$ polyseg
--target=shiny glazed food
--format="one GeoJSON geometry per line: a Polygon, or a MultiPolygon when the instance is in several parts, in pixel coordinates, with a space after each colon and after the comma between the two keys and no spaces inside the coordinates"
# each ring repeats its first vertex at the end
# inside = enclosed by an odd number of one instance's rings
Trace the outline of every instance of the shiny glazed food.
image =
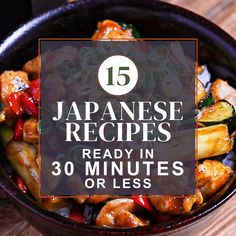
{"type": "MultiPolygon", "coordinates": [[[[236,89],[222,79],[212,80],[206,66],[198,66],[198,75],[196,79],[196,130],[198,141],[195,172],[196,178],[196,187],[195,194],[190,196],[119,196],[103,195],[95,196],[84,195],[74,199],[62,199],[56,198],[40,199],[38,195],[38,185],[39,181],[38,170],[39,166],[38,139],[39,135],[38,108],[40,102],[39,60],[38,56],[28,62],[22,67],[22,71],[4,71],[0,77],[0,100],[3,107],[0,114],[0,132],[1,140],[5,147],[7,157],[16,172],[11,176],[21,191],[32,196],[45,210],[52,211],[79,223],[92,224],[102,227],[136,227],[159,223],[167,223],[177,216],[187,214],[201,206],[221,190],[232,177],[235,169],[234,141],[236,126],[236,89]]],[[[139,32],[131,25],[106,20],[98,23],[98,27],[93,36],[92,40],[134,40],[139,37],[139,32]]]]}

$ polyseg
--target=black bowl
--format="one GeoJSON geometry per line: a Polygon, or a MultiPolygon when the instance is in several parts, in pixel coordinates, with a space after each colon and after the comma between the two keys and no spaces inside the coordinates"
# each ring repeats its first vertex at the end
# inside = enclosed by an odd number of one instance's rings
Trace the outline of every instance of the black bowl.
{"type": "MultiPolygon", "coordinates": [[[[96,28],[97,22],[104,19],[111,19],[123,22],[132,23],[141,33],[141,37],[148,38],[165,38],[169,37],[174,38],[199,38],[199,59],[201,64],[207,64],[213,76],[221,77],[228,80],[234,86],[236,86],[236,43],[234,39],[214,24],[203,18],[191,12],[176,6],[153,0],[85,0],[72,4],[68,4],[48,12],[30,21],[11,34],[0,46],[0,72],[6,69],[20,69],[25,62],[37,55],[37,39],[40,37],[72,37],[87,38],[91,36],[96,28]]],[[[53,213],[42,210],[31,198],[21,193],[9,177],[6,170],[9,169],[3,150],[0,160],[0,185],[8,194],[16,205],[19,210],[28,220],[31,224],[44,234],[53,235],[113,235],[146,235],[167,234],[178,231],[185,232],[192,232],[197,228],[202,229],[203,225],[208,223],[207,219],[209,215],[236,193],[236,183],[233,179],[230,186],[225,188],[212,200],[199,210],[185,217],[172,222],[168,225],[153,225],[146,227],[127,229],[104,229],[93,226],[77,224],[60,216],[53,213]]]]}

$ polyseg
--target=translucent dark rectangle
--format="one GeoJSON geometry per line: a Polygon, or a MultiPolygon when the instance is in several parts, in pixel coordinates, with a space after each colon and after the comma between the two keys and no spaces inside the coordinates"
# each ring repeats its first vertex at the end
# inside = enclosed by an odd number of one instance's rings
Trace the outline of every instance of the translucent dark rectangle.
{"type": "Polygon", "coordinates": [[[42,196],[65,196],[106,194],[117,195],[130,195],[134,194],[155,195],[183,195],[194,194],[195,182],[195,76],[196,54],[196,40],[154,40],[129,42],[125,41],[115,41],[57,40],[40,40],[41,66],[41,92],[40,123],[41,133],[40,138],[41,172],[40,184],[42,196]]]}

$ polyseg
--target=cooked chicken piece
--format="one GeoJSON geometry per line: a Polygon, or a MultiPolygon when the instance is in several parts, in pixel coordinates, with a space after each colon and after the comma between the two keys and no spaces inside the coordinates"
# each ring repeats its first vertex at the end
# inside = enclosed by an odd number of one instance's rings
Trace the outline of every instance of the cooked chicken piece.
{"type": "Polygon", "coordinates": [[[196,83],[197,91],[195,99],[195,105],[197,105],[207,94],[205,89],[202,83],[199,79],[196,79],[196,83]]]}
{"type": "Polygon", "coordinates": [[[23,67],[22,70],[26,72],[30,75],[31,75],[33,79],[38,79],[39,77],[39,58],[38,56],[34,58],[33,59],[28,61],[23,67]]]}
{"type": "Polygon", "coordinates": [[[38,168],[36,164],[36,158],[37,152],[36,148],[32,145],[22,141],[17,141],[11,140],[6,146],[6,155],[9,160],[19,176],[21,177],[28,188],[32,194],[35,198],[36,199],[40,201],[39,198],[38,185],[39,181],[38,168]]]}
{"type": "Polygon", "coordinates": [[[150,196],[150,200],[154,207],[159,211],[163,213],[166,213],[175,215],[187,213],[191,211],[193,206],[195,205],[199,205],[203,203],[203,198],[200,191],[196,190],[196,194],[195,195],[187,196],[164,196],[154,195],[150,196]]]}
{"type": "Polygon", "coordinates": [[[218,161],[214,160],[206,160],[201,164],[197,165],[196,170],[196,181],[197,187],[201,192],[205,201],[206,197],[207,198],[211,197],[213,195],[217,192],[226,184],[233,173],[233,171],[230,167],[225,165],[218,161]]]}
{"type": "Polygon", "coordinates": [[[215,160],[205,160],[203,163],[196,166],[196,188],[195,195],[187,196],[160,196],[154,195],[156,196],[150,196],[150,200],[156,209],[161,212],[175,215],[187,213],[191,211],[193,207],[201,204],[205,201],[210,197],[219,191],[228,181],[233,172],[233,170],[229,167],[224,165],[220,162],[215,160]]]}
{"type": "Polygon", "coordinates": [[[98,215],[96,219],[96,224],[97,226],[110,227],[133,227],[149,225],[149,221],[138,218],[134,213],[140,211],[140,209],[138,205],[131,199],[125,198],[120,198],[118,199],[112,200],[107,203],[101,210],[98,215]]]}
{"type": "Polygon", "coordinates": [[[33,118],[31,118],[27,119],[24,123],[23,128],[23,139],[25,142],[37,144],[38,142],[39,133],[38,130],[38,124],[37,119],[33,118]]]}
{"type": "Polygon", "coordinates": [[[210,90],[211,90],[212,93],[215,100],[216,101],[225,99],[223,100],[225,100],[232,104],[236,110],[236,89],[230,86],[226,81],[219,79],[218,79],[213,82],[213,83],[210,90]]]}
{"type": "Polygon", "coordinates": [[[130,227],[146,226],[150,224],[149,220],[146,220],[139,218],[134,214],[127,210],[123,209],[120,209],[115,211],[116,216],[114,220],[114,225],[115,223],[116,227],[127,227],[132,228],[130,227]]]}
{"type": "Polygon", "coordinates": [[[233,138],[231,138],[229,134],[227,125],[223,124],[219,124],[219,125],[210,126],[196,129],[197,145],[197,150],[196,154],[197,154],[196,158],[199,160],[200,159],[211,157],[224,154],[232,150],[233,146],[233,138]]]}
{"type": "Polygon", "coordinates": [[[132,31],[129,29],[123,30],[121,26],[116,22],[111,20],[105,20],[103,21],[98,23],[97,28],[98,28],[94,34],[92,38],[93,40],[110,39],[108,40],[127,39],[133,39],[132,31]]]}
{"type": "Polygon", "coordinates": [[[2,73],[0,77],[0,93],[1,91],[0,98],[0,102],[2,102],[5,107],[9,106],[8,102],[8,98],[11,93],[20,91],[24,90],[28,88],[30,83],[28,79],[27,73],[23,71],[6,71],[2,73]]]}

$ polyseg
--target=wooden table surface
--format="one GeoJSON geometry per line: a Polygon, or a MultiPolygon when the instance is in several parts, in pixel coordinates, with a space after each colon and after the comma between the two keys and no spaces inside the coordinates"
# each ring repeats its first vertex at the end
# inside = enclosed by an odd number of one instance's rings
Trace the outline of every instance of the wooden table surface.
{"type": "MultiPolygon", "coordinates": [[[[201,15],[209,19],[218,25],[230,34],[236,39],[236,0],[165,0],[168,2],[184,7],[201,15]]],[[[3,236],[42,236],[20,216],[8,199],[0,189],[0,235],[3,236]]],[[[202,232],[197,236],[232,236],[236,235],[236,196],[231,199],[212,217],[211,222],[207,228],[202,229],[202,232]]],[[[192,235],[195,236],[194,232],[192,235]]]]}

